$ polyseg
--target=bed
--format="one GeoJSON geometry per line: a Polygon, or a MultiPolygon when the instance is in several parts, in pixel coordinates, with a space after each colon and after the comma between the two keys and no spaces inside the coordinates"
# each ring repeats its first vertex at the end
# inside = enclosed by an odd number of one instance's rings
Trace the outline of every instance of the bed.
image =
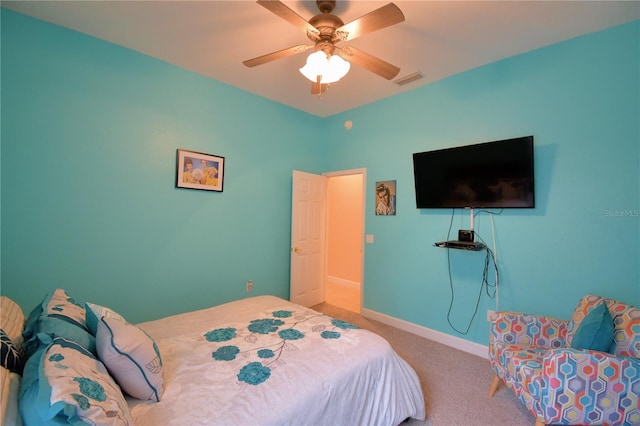
{"type": "MultiPolygon", "coordinates": [[[[135,325],[128,324],[117,312],[99,305],[74,302],[60,307],[53,292],[42,302],[38,313],[29,315],[24,334],[26,351],[30,353],[20,388],[20,412],[26,424],[61,418],[99,424],[174,425],[287,425],[397,425],[408,418],[425,419],[424,399],[416,372],[380,336],[347,323],[273,296],[259,296],[135,325]],[[63,313],[81,323],[82,306],[87,336],[60,336],[56,332],[34,333],[33,316],[49,320],[63,313]],[[36,402],[43,399],[42,382],[48,371],[53,371],[45,389],[49,407],[35,409],[36,402]],[[60,371],[76,370],[61,387],[54,383],[60,371]],[[102,392],[97,396],[91,393],[96,387],[82,389],[82,384],[98,384],[102,392]],[[40,382],[26,377],[35,370],[40,382]],[[84,361],[90,363],[85,371],[80,366],[84,361]],[[39,411],[38,418],[27,411],[39,411]],[[84,378],[97,372],[98,377],[84,378]],[[51,312],[51,306],[58,306],[58,310],[51,312]]],[[[69,297],[65,293],[56,298],[62,300],[69,297]]]]}

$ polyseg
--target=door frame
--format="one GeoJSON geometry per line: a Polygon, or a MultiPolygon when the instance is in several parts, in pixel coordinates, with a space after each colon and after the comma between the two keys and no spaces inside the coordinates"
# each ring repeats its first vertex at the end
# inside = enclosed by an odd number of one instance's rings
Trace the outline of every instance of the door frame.
{"type": "MultiPolygon", "coordinates": [[[[362,234],[360,240],[360,257],[361,279],[359,297],[360,297],[359,304],[360,309],[362,312],[364,295],[365,281],[364,269],[365,261],[365,253],[366,217],[366,194],[367,172],[367,168],[357,168],[353,169],[341,170],[322,173],[322,176],[326,176],[327,178],[354,175],[362,175],[362,219],[362,234]]],[[[326,281],[328,266],[327,246],[325,243],[324,248],[324,267],[323,286],[326,286],[326,281]]],[[[325,240],[327,235],[326,228],[327,224],[325,222],[325,240]]],[[[326,191],[325,193],[325,202],[326,200],[326,191]]]]}

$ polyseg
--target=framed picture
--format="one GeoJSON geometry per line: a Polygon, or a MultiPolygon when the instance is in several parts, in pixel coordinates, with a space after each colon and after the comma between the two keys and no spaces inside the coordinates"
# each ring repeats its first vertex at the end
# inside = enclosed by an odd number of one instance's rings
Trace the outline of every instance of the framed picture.
{"type": "Polygon", "coordinates": [[[223,191],[225,158],[219,156],[179,149],[177,151],[177,178],[176,187],[221,192],[223,191]]]}
{"type": "Polygon", "coordinates": [[[390,180],[388,181],[377,181],[375,188],[376,194],[375,198],[376,202],[375,207],[375,215],[396,215],[396,180],[390,180]]]}

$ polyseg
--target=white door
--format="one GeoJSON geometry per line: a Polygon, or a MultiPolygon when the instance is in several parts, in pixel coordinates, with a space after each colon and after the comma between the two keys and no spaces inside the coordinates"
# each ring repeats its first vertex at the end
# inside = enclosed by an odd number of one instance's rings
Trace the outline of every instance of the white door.
{"type": "Polygon", "coordinates": [[[326,177],[293,170],[291,253],[290,301],[308,307],[324,302],[324,248],[325,216],[325,197],[326,177]]]}

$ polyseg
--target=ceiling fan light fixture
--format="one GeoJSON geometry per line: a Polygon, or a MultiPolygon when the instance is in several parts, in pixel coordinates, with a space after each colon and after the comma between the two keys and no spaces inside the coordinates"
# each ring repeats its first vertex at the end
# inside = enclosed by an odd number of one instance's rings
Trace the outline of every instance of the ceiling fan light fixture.
{"type": "Polygon", "coordinates": [[[308,56],[305,66],[299,69],[302,74],[313,83],[317,83],[317,77],[320,76],[320,84],[328,84],[333,83],[341,79],[349,72],[351,64],[340,57],[336,55],[332,55],[328,56],[324,51],[319,50],[308,56]]]}

